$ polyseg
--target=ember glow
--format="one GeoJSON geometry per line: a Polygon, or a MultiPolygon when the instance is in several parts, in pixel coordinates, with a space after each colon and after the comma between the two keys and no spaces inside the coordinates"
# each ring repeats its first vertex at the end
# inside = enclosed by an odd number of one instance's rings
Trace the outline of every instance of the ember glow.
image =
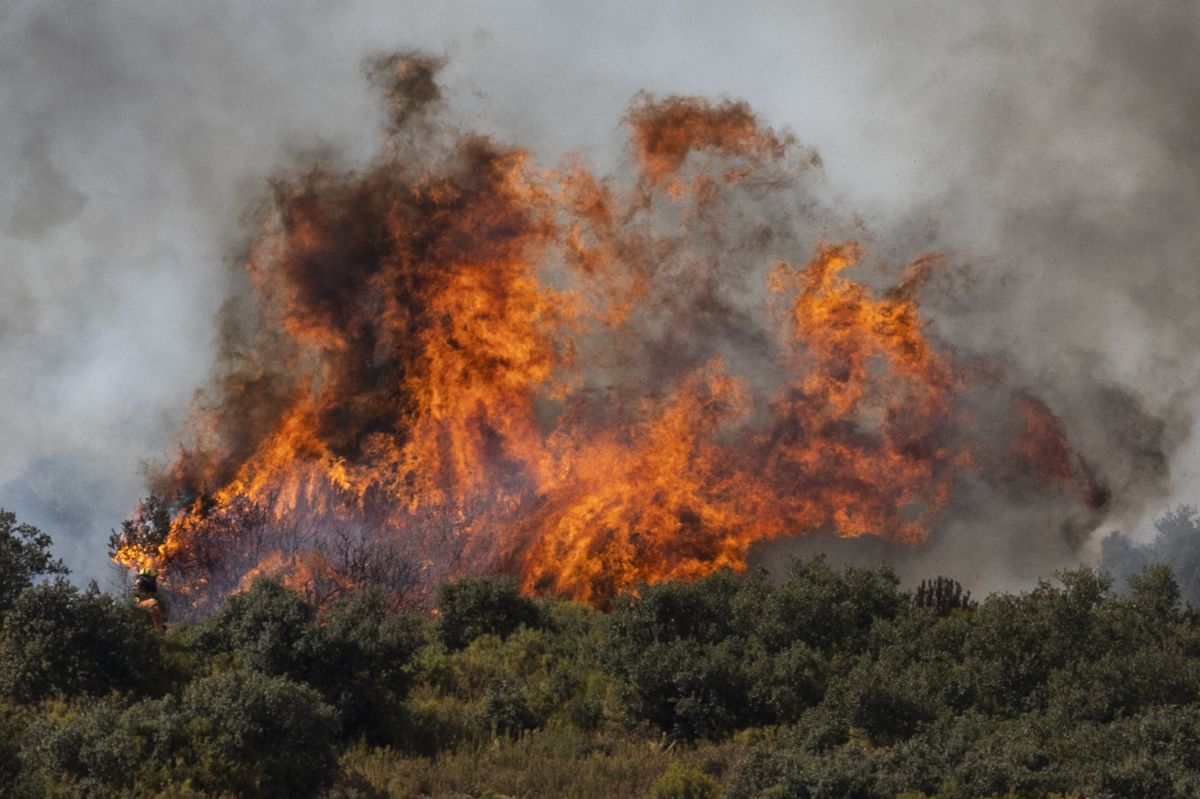
{"type": "Polygon", "coordinates": [[[434,61],[395,57],[378,61],[373,76],[387,91],[392,125],[382,153],[363,170],[316,165],[279,182],[244,266],[254,295],[237,298],[226,315],[224,370],[195,413],[187,445],[154,488],[176,508],[164,541],[127,540],[116,559],[126,565],[158,564],[165,586],[200,607],[262,574],[273,574],[321,599],[369,582],[419,600],[433,582],[459,573],[514,573],[528,592],[571,596],[603,606],[616,592],[647,582],[743,567],[755,541],[822,531],[919,545],[940,518],[961,476],[1010,481],[1015,457],[1040,476],[1025,490],[1066,492],[1081,506],[1103,504],[1103,491],[1046,406],[990,377],[989,391],[1011,391],[1008,458],[980,438],[968,398],[978,379],[936,335],[917,304],[922,284],[942,267],[938,256],[918,253],[902,268],[873,263],[863,246],[815,231],[802,188],[820,161],[789,138],[764,128],[746,105],[693,98],[636,98],[625,121],[631,142],[625,172],[599,177],[579,158],[549,169],[528,152],[444,125],[434,61]]]}

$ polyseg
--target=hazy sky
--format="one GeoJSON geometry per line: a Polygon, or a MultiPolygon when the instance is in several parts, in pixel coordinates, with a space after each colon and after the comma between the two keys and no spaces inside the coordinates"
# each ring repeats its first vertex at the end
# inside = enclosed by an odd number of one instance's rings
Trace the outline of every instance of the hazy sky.
{"type": "Polygon", "coordinates": [[[1005,352],[1050,401],[1089,456],[1121,458],[1123,416],[1096,387],[1113,386],[1165,421],[1173,467],[1163,493],[1111,523],[1129,528],[1170,501],[1200,500],[1200,454],[1190,440],[1200,372],[1200,6],[1195,3],[597,2],[275,2],[0,1],[0,504],[50,532],[77,574],[104,579],[106,537],[142,492],[144,465],[170,456],[189,402],[213,361],[214,316],[225,294],[232,255],[247,235],[246,211],[295,153],[327,146],[351,160],[369,157],[379,140],[380,110],[359,68],[365,55],[417,48],[448,57],[443,82],[460,121],[533,149],[545,163],[578,151],[602,167],[620,157],[622,113],[636,91],[745,98],[770,126],[787,129],[823,155],[828,189],[872,231],[866,245],[908,257],[925,248],[941,249],[973,275],[965,292],[934,307],[943,335],[971,350],[1005,352]]]}

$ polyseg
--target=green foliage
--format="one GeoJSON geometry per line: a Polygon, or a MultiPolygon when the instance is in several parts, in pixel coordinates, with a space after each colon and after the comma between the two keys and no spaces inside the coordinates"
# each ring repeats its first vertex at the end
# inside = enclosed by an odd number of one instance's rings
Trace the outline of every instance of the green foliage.
{"type": "Polygon", "coordinates": [[[591,611],[561,614],[552,610],[547,629],[522,628],[504,639],[492,634],[478,636],[467,648],[455,652],[427,651],[417,664],[417,674],[426,685],[411,702],[410,747],[432,755],[430,743],[441,740],[481,742],[496,736],[517,736],[526,731],[552,724],[592,731],[602,722],[610,683],[591,649],[602,617],[591,611]]]}
{"type": "Polygon", "coordinates": [[[716,799],[719,795],[719,783],[710,776],[697,769],[687,767],[677,762],[671,765],[666,771],[653,785],[647,795],[648,799],[716,799]]]}
{"type": "Polygon", "coordinates": [[[767,594],[765,603],[760,607],[751,606],[746,609],[748,618],[753,621],[757,634],[771,651],[780,651],[799,641],[819,651],[828,653],[841,652],[857,653],[865,647],[874,621],[891,619],[908,609],[908,599],[898,591],[899,580],[889,568],[869,569],[848,567],[840,571],[832,569],[822,557],[807,561],[794,561],[786,581],[767,594]]]}
{"type": "Polygon", "coordinates": [[[341,758],[342,775],[333,795],[345,785],[344,796],[455,799],[484,796],[583,799],[611,799],[646,796],[662,773],[677,761],[687,768],[709,775],[720,784],[738,758],[742,749],[734,744],[702,743],[693,748],[668,747],[635,731],[619,730],[593,733],[558,727],[532,732],[515,739],[500,738],[484,746],[469,745],[448,749],[435,758],[409,755],[393,749],[350,748],[341,758]]]}
{"type": "Polygon", "coordinates": [[[742,581],[727,571],[691,583],[669,582],[645,587],[639,597],[619,597],[612,615],[608,666],[619,678],[625,707],[634,717],[647,720],[677,738],[685,740],[718,737],[743,725],[749,711],[749,696],[753,681],[751,658],[746,657],[746,628],[729,609],[739,606],[742,592],[754,592],[765,587],[761,580],[742,581]]]}
{"type": "Polygon", "coordinates": [[[51,537],[30,525],[17,522],[16,515],[0,507],[0,617],[9,610],[20,593],[33,584],[34,580],[41,576],[66,575],[68,570],[61,561],[50,556],[51,537]]]}
{"type": "Polygon", "coordinates": [[[312,796],[332,780],[336,772],[336,744],[339,731],[335,711],[323,702],[315,689],[278,677],[270,677],[247,669],[207,677],[190,685],[183,694],[180,706],[186,723],[197,783],[212,790],[231,791],[238,795],[293,796],[312,796]]]}
{"type": "Polygon", "coordinates": [[[1130,601],[1135,611],[1140,615],[1155,622],[1169,622],[1179,619],[1181,600],[1181,591],[1173,576],[1170,567],[1163,564],[1154,564],[1129,578],[1131,593],[1130,601]]]}
{"type": "Polygon", "coordinates": [[[375,744],[396,740],[403,717],[402,703],[411,685],[410,663],[422,642],[420,622],[416,617],[391,612],[382,594],[371,591],[358,592],[336,603],[320,615],[299,595],[274,581],[257,580],[247,592],[231,596],[216,613],[198,626],[194,634],[198,646],[211,654],[231,655],[245,668],[305,682],[320,691],[325,701],[336,707],[349,737],[365,736],[375,744]]]}
{"type": "Polygon", "coordinates": [[[494,735],[503,735],[514,736],[538,726],[540,720],[530,708],[522,684],[498,681],[489,685],[479,712],[482,725],[494,735]]]}
{"type": "Polygon", "coordinates": [[[310,654],[308,639],[316,614],[313,608],[299,595],[274,581],[259,578],[247,591],[231,596],[219,610],[197,627],[197,643],[211,653],[235,653],[242,665],[272,675],[302,677],[309,668],[310,654]]]}
{"type": "Polygon", "coordinates": [[[53,696],[128,690],[156,679],[160,669],[159,638],[150,631],[144,612],[129,601],[121,601],[98,591],[94,585],[84,592],[62,579],[26,589],[17,599],[4,621],[0,650],[0,691],[24,703],[53,696]]]}
{"type": "Polygon", "coordinates": [[[944,618],[912,614],[874,622],[868,644],[852,667],[832,680],[820,704],[803,716],[784,739],[750,753],[730,782],[729,797],[790,796],[894,797],[901,794],[948,797],[1085,795],[1181,797],[1194,794],[1199,771],[1188,753],[1194,731],[1185,732],[1200,703],[1200,674],[1195,629],[1177,609],[1177,594],[1168,574],[1148,571],[1129,598],[1116,597],[1104,575],[1081,569],[1062,573],[1059,586],[1044,582],[1029,594],[992,596],[975,610],[944,618]]]}
{"type": "Polygon", "coordinates": [[[304,645],[310,659],[303,675],[306,682],[320,690],[326,700],[338,710],[346,735],[352,738],[364,736],[372,743],[392,742],[400,736],[404,716],[403,703],[412,683],[412,661],[423,642],[420,620],[414,616],[390,612],[383,595],[375,591],[363,591],[344,598],[320,616],[318,625],[307,630],[304,645]]]}
{"type": "Polygon", "coordinates": [[[437,628],[439,639],[449,650],[462,649],[480,635],[491,634],[503,637],[523,626],[537,626],[539,615],[535,603],[520,595],[515,581],[507,578],[464,578],[445,583],[439,587],[437,594],[438,623],[437,628]]]}
{"type": "Polygon", "coordinates": [[[52,785],[59,795],[84,797],[115,797],[156,794],[178,785],[205,794],[248,796],[313,796],[330,783],[336,774],[337,723],[334,710],[321,702],[315,690],[284,679],[246,670],[237,670],[194,681],[177,699],[148,700],[127,707],[111,699],[66,709],[62,714],[42,719],[28,732],[22,758],[25,764],[24,791],[35,795],[49,793],[52,785]]]}
{"type": "Polygon", "coordinates": [[[69,797],[117,797],[133,783],[135,770],[139,767],[139,748],[129,745],[130,725],[124,724],[122,704],[113,700],[104,700],[88,705],[64,709],[58,714],[41,719],[27,731],[22,756],[26,769],[22,786],[28,795],[59,795],[69,797]]]}
{"type": "Polygon", "coordinates": [[[794,563],[787,580],[775,587],[761,574],[739,577],[726,570],[690,583],[668,582],[645,587],[638,596],[620,597],[612,614],[609,669],[620,678],[626,707],[634,717],[647,720],[678,739],[715,738],[747,726],[793,721],[821,698],[835,659],[859,653],[866,647],[873,622],[892,619],[907,606],[894,575],[885,570],[846,569],[838,573],[819,560],[794,563]]]}
{"type": "Polygon", "coordinates": [[[21,774],[21,763],[20,759],[21,743],[26,739],[28,727],[37,719],[37,707],[0,699],[0,790],[5,786],[16,785],[21,774]]]}
{"type": "Polygon", "coordinates": [[[979,604],[935,613],[919,608],[888,569],[835,569],[819,559],[795,563],[784,581],[723,572],[689,583],[667,581],[620,598],[608,615],[572,602],[522,598],[510,580],[462,580],[441,588],[436,618],[397,613],[379,593],[359,591],[320,611],[280,584],[262,581],[231,597],[204,622],[155,633],[136,605],[61,581],[23,586],[5,617],[0,654],[0,794],[13,796],[102,797],[328,796],[332,799],[391,797],[612,796],[853,797],[888,799],[1192,797],[1200,795],[1200,615],[1183,605],[1176,573],[1157,565],[1130,576],[1128,593],[1117,593],[1106,575],[1087,569],[1069,570],[1025,593],[993,595],[979,604]]]}
{"type": "Polygon", "coordinates": [[[452,752],[480,745],[489,737],[490,731],[482,726],[482,719],[478,709],[479,703],[466,700],[451,694],[445,694],[430,686],[417,686],[406,705],[408,711],[400,748],[406,752],[421,756],[432,757],[444,752],[452,752]]]}

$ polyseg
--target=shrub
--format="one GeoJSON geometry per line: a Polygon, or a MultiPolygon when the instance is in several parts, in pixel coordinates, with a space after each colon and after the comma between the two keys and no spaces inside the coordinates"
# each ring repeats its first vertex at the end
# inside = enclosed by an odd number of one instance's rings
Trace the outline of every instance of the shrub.
{"type": "Polygon", "coordinates": [[[237,670],[196,681],[185,690],[180,705],[187,725],[191,765],[197,785],[213,791],[231,792],[237,795],[284,796],[312,796],[328,785],[336,774],[336,746],[339,728],[335,712],[312,688],[278,677],[270,677],[250,670],[237,670]]]}
{"type": "MultiPolygon", "coordinates": [[[[644,587],[639,596],[619,596],[611,617],[606,664],[619,681],[626,709],[634,718],[647,720],[679,739],[716,738],[750,725],[794,722],[805,710],[820,701],[826,688],[827,673],[835,669],[835,658],[851,664],[850,655],[865,651],[875,625],[912,612],[891,571],[848,568],[838,573],[819,560],[794,563],[787,581],[775,587],[759,572],[742,578],[726,570],[689,583],[670,581],[644,587]]],[[[880,695],[876,704],[882,712],[890,698],[880,695]]]]}
{"type": "Polygon", "coordinates": [[[127,707],[115,699],[92,701],[40,719],[26,733],[22,754],[25,792],[34,795],[93,797],[122,797],[134,795],[190,795],[192,790],[210,795],[265,796],[314,796],[330,783],[335,775],[337,722],[334,713],[311,688],[253,671],[238,670],[193,682],[180,699],[147,700],[127,707]]]}
{"type": "Polygon", "coordinates": [[[18,598],[4,621],[4,633],[0,645],[0,690],[25,703],[56,695],[99,694],[114,690],[128,690],[159,675],[159,638],[151,631],[144,612],[130,602],[118,600],[99,591],[94,584],[83,593],[60,577],[56,581],[26,589],[18,598]]]}
{"type": "Polygon", "coordinates": [[[463,648],[480,635],[491,634],[505,637],[522,626],[536,626],[539,618],[537,606],[533,601],[520,595],[515,580],[503,578],[465,578],[441,584],[437,593],[438,624],[437,630],[440,641],[450,650],[463,648]]]}
{"type": "Polygon", "coordinates": [[[316,612],[302,597],[278,583],[267,579],[258,579],[247,591],[229,597],[221,608],[197,627],[196,639],[200,647],[212,653],[223,652],[235,653],[243,666],[270,674],[303,678],[310,668],[310,653],[307,643],[316,612]]]}
{"type": "Polygon", "coordinates": [[[694,768],[690,768],[678,763],[673,763],[653,785],[647,795],[648,799],[715,799],[719,794],[719,785],[715,779],[694,768]]]}
{"type": "Polygon", "coordinates": [[[365,736],[369,742],[378,744],[397,740],[403,715],[403,703],[412,682],[412,662],[422,642],[420,620],[413,616],[390,612],[384,596],[379,591],[362,591],[343,599],[321,615],[319,625],[308,630],[304,646],[308,653],[309,666],[303,674],[308,682],[322,692],[326,700],[338,710],[345,734],[350,737],[365,736]]]}
{"type": "Polygon", "coordinates": [[[128,728],[123,722],[124,707],[114,700],[104,700],[62,711],[57,717],[42,718],[26,732],[22,754],[25,767],[23,791],[29,795],[60,795],[72,797],[119,797],[134,789],[139,756],[145,754],[139,747],[132,746],[128,728]]]}

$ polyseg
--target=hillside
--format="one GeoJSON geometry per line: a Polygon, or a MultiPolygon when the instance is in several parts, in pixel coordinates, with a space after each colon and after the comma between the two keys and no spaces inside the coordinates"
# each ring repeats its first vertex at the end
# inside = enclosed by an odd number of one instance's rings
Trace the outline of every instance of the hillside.
{"type": "Polygon", "coordinates": [[[1200,616],[1183,602],[1169,568],[1152,565],[1131,578],[1131,591],[1120,595],[1106,575],[1082,567],[1023,594],[996,594],[974,604],[952,582],[906,594],[888,569],[835,568],[820,559],[794,563],[785,581],[721,572],[693,582],[666,581],[620,596],[608,614],[573,601],[524,597],[509,579],[474,578],[443,583],[434,615],[404,612],[379,594],[360,591],[320,610],[279,584],[262,579],[196,624],[176,624],[160,635],[133,600],[74,587],[47,553],[50,538],[3,515],[0,782],[15,797],[226,796],[426,797],[980,797],[984,796],[1193,797],[1200,792],[1200,616]]]}

